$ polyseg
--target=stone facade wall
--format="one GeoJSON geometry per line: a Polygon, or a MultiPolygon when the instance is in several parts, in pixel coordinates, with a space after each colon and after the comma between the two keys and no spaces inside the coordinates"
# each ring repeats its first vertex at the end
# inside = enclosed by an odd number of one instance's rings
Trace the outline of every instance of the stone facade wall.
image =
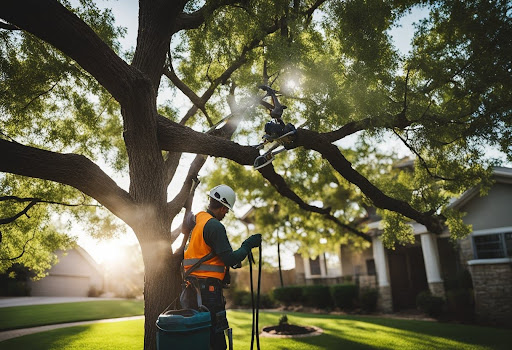
{"type": "Polygon", "coordinates": [[[362,276],[358,276],[359,287],[362,288],[377,288],[377,283],[376,276],[372,275],[360,275],[362,276]]]}
{"type": "Polygon", "coordinates": [[[382,287],[379,287],[379,294],[377,304],[377,310],[381,312],[388,313],[394,312],[393,311],[393,306],[391,288],[390,286],[386,286],[382,287]]]}
{"type": "Polygon", "coordinates": [[[465,238],[460,240],[459,241],[459,245],[458,243],[460,257],[460,261],[462,265],[462,266],[466,266],[467,262],[468,261],[474,259],[474,255],[472,241],[472,236],[469,236],[465,238]]]}
{"type": "Polygon", "coordinates": [[[475,312],[478,320],[487,323],[508,325],[512,326],[512,265],[509,261],[508,263],[490,264],[480,264],[470,265],[470,270],[473,281],[475,300],[475,312]]]}
{"type": "Polygon", "coordinates": [[[445,290],[443,282],[433,282],[429,283],[429,289],[432,294],[432,295],[442,297],[446,296],[445,295],[445,290]]]}

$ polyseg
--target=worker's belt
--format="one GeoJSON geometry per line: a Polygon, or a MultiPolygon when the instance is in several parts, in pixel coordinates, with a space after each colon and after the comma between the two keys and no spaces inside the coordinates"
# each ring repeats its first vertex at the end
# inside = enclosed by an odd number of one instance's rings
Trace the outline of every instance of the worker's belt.
{"type": "MultiPolygon", "coordinates": [[[[220,265],[200,264],[195,270],[205,271],[214,272],[220,272],[220,273],[224,272],[226,266],[220,265]]],[[[201,260],[202,259],[184,259],[183,261],[183,265],[186,266],[190,266],[195,264],[201,260]]],[[[186,267],[185,270],[187,270],[186,267]]]]}

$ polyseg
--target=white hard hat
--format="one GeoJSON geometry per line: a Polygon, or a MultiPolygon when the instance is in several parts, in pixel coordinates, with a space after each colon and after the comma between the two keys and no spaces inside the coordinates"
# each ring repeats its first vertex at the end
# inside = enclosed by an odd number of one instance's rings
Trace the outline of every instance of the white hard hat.
{"type": "Polygon", "coordinates": [[[236,195],[232,188],[226,185],[219,185],[213,188],[212,188],[209,194],[209,197],[214,199],[218,201],[225,206],[231,210],[232,210],[236,199],[236,195]]]}

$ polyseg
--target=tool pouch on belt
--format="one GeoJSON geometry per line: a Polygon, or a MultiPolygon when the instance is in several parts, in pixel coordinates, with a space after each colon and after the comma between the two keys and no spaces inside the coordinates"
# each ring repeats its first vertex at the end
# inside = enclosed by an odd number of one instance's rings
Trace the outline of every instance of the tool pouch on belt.
{"type": "Polygon", "coordinates": [[[220,333],[229,327],[226,315],[225,306],[225,299],[222,292],[222,284],[220,280],[213,278],[198,279],[198,281],[200,288],[202,300],[203,304],[209,309],[212,317],[212,326],[215,330],[216,333],[220,333]]]}

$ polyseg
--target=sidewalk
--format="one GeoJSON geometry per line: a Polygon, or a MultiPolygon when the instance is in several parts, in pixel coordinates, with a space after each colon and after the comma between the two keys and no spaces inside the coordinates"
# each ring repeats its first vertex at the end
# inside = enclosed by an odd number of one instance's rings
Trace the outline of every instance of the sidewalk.
{"type": "Polygon", "coordinates": [[[0,308],[4,307],[19,306],[29,305],[52,304],[60,303],[79,302],[89,301],[112,300],[123,300],[120,298],[103,298],[81,297],[0,297],[0,308]]]}
{"type": "Polygon", "coordinates": [[[56,329],[75,326],[92,324],[97,323],[105,323],[125,321],[132,320],[143,319],[145,316],[132,316],[130,317],[125,317],[109,319],[97,320],[86,321],[76,322],[57,324],[42,326],[20,329],[5,331],[0,332],[0,342],[13,338],[40,332],[43,332],[51,330],[56,329]]]}

